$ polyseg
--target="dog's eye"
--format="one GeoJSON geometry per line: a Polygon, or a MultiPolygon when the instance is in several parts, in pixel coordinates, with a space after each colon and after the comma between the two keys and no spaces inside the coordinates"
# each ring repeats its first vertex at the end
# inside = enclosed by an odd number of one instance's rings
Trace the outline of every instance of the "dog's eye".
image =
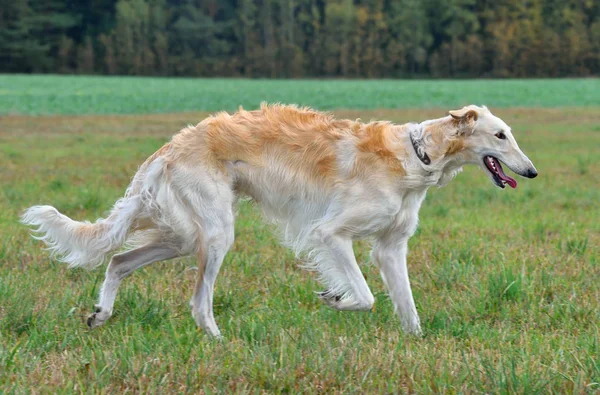
{"type": "Polygon", "coordinates": [[[499,132],[495,134],[496,137],[503,140],[506,139],[506,135],[502,132],[499,132]]]}

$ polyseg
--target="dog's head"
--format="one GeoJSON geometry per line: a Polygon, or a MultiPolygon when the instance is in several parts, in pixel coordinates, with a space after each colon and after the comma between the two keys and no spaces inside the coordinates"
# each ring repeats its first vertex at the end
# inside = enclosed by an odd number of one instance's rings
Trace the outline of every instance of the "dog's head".
{"type": "Polygon", "coordinates": [[[510,170],[524,177],[533,178],[537,177],[537,171],[530,159],[521,151],[508,125],[501,119],[495,116],[485,107],[468,106],[458,110],[449,112],[457,140],[460,141],[461,150],[460,154],[465,163],[476,164],[487,173],[496,186],[503,188],[507,184],[513,188],[517,185],[516,180],[504,173],[501,163],[505,164],[510,170]]]}

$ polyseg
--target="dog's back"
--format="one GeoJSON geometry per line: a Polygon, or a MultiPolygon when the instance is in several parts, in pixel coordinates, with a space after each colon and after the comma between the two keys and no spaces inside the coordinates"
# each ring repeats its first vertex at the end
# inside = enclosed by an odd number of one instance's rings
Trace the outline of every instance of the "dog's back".
{"type": "Polygon", "coordinates": [[[195,180],[208,178],[230,186],[238,194],[245,194],[253,198],[271,219],[284,222],[291,237],[296,237],[300,227],[307,222],[319,220],[334,201],[351,203],[353,199],[349,195],[373,194],[376,190],[388,187],[392,178],[406,174],[400,159],[406,149],[399,141],[393,128],[400,128],[387,122],[376,122],[365,124],[358,121],[336,120],[329,114],[293,106],[273,105],[263,105],[259,110],[253,111],[240,110],[234,114],[219,113],[204,120],[194,127],[188,127],[172,138],[172,148],[165,157],[165,163],[170,163],[175,171],[185,172],[191,175],[196,172],[195,180]]]}

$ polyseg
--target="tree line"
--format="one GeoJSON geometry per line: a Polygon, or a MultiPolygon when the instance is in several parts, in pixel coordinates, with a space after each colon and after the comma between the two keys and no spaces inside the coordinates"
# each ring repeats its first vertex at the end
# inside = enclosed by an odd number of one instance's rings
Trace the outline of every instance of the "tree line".
{"type": "Polygon", "coordinates": [[[294,77],[394,78],[411,77],[538,77],[585,76],[598,74],[600,67],[600,2],[596,0],[203,0],[87,0],[83,1],[35,0],[0,0],[0,71],[24,73],[71,73],[121,75],[230,76],[287,78],[294,77]]]}

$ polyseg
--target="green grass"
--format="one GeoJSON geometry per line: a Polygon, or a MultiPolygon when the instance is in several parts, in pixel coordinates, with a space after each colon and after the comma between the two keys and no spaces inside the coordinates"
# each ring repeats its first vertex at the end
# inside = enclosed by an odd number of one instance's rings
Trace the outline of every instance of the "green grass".
{"type": "Polygon", "coordinates": [[[241,104],[246,108],[256,108],[261,101],[295,103],[326,109],[344,108],[353,109],[403,108],[448,108],[471,104],[484,104],[495,107],[517,107],[600,106],[600,79],[498,80],[263,80],[225,79],[158,78],[0,75],[0,114],[22,114],[33,115],[56,114],[120,114],[234,110],[241,104]]]}
{"type": "MultiPolygon", "coordinates": [[[[137,272],[124,282],[115,305],[115,314],[105,326],[90,332],[83,322],[96,300],[104,271],[69,270],[49,256],[17,221],[20,211],[32,204],[51,203],[71,217],[92,220],[102,215],[122,193],[140,163],[183,125],[201,119],[205,114],[104,117],[5,117],[0,120],[0,381],[0,393],[51,392],[261,392],[558,393],[597,393],[600,389],[600,258],[599,178],[600,110],[595,108],[497,110],[512,127],[523,149],[535,163],[541,175],[534,180],[520,180],[517,190],[497,190],[479,170],[468,169],[445,188],[431,190],[421,212],[421,226],[410,242],[409,264],[411,280],[425,335],[421,339],[403,335],[376,267],[366,264],[361,267],[376,297],[376,310],[368,313],[336,312],[321,304],[313,292],[321,290],[313,275],[300,270],[291,254],[282,247],[251,203],[239,206],[235,244],[218,278],[215,299],[216,319],[226,339],[218,344],[196,329],[187,304],[193,291],[196,262],[191,258],[156,264],[137,272]]],[[[402,122],[440,115],[438,110],[335,111],[339,117],[381,118],[402,122]]],[[[369,252],[368,243],[356,243],[357,259],[365,263],[369,252]]],[[[534,100],[564,100],[560,98],[530,98],[534,100]]],[[[172,84],[186,80],[165,80],[172,84]]]]}

